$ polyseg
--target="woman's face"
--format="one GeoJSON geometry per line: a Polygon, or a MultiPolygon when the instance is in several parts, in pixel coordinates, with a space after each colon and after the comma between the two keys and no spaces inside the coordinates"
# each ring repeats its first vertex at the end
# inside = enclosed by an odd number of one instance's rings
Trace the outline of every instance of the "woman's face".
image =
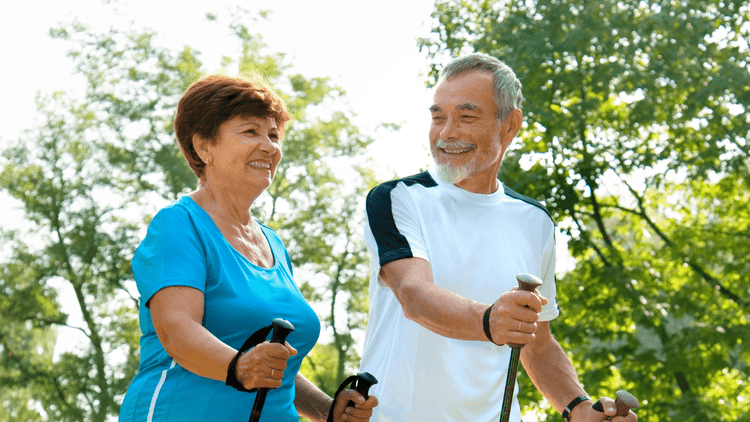
{"type": "Polygon", "coordinates": [[[250,116],[245,117],[237,116],[221,124],[218,129],[215,145],[205,145],[206,150],[211,158],[211,164],[205,168],[205,176],[212,184],[221,186],[230,190],[239,190],[239,194],[250,188],[264,190],[269,187],[273,179],[276,168],[282,157],[280,132],[273,118],[250,116]]]}

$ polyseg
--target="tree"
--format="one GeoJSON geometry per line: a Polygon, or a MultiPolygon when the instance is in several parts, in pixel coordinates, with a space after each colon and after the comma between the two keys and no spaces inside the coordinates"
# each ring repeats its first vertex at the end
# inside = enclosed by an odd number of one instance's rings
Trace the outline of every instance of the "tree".
{"type": "MultiPolygon", "coordinates": [[[[570,353],[588,391],[598,394],[626,388],[642,400],[642,420],[731,421],[750,418],[748,375],[750,296],[750,265],[747,260],[750,231],[747,189],[750,185],[750,140],[748,49],[750,6],[747,1],[702,2],[684,1],[537,0],[525,1],[437,1],[432,34],[419,43],[433,60],[431,84],[444,57],[478,50],[498,57],[515,70],[524,85],[526,125],[517,144],[501,168],[500,177],[512,187],[544,201],[568,238],[570,252],[578,261],[574,270],[557,278],[562,317],[551,326],[557,338],[570,353]]],[[[538,402],[540,398],[527,381],[522,400],[538,402]]]]}
{"type": "Polygon", "coordinates": [[[134,313],[121,313],[118,308],[107,306],[115,301],[116,291],[121,290],[130,270],[127,256],[134,248],[133,227],[120,219],[117,213],[118,207],[95,199],[113,187],[109,183],[103,154],[90,146],[94,114],[59,95],[53,95],[41,107],[44,123],[33,135],[36,147],[21,143],[4,151],[5,162],[0,177],[0,183],[10,195],[22,201],[27,218],[33,226],[31,233],[38,235],[27,245],[29,238],[6,233],[6,239],[13,248],[10,261],[2,266],[2,285],[19,310],[3,314],[10,324],[3,345],[4,366],[19,374],[18,385],[28,386],[46,419],[77,422],[87,416],[92,420],[103,420],[118,408],[113,398],[124,390],[122,377],[132,377],[137,364],[127,359],[118,365],[106,356],[119,350],[127,357],[136,345],[129,341],[137,327],[134,313]],[[55,363],[52,359],[53,342],[49,342],[50,326],[66,325],[67,318],[59,309],[51,284],[54,279],[66,281],[75,293],[86,326],[77,328],[89,339],[80,354],[66,353],[55,363]],[[33,335],[48,337],[44,347],[35,348],[30,344],[16,340],[33,335]]]}
{"type": "MultiPolygon", "coordinates": [[[[186,88],[204,72],[199,52],[187,46],[178,52],[159,45],[156,32],[115,28],[100,33],[76,21],[51,30],[52,36],[68,43],[76,72],[86,79],[86,93],[78,100],[63,92],[39,98],[40,125],[2,152],[0,187],[22,203],[30,227],[27,232],[3,234],[8,255],[0,267],[1,350],[0,391],[14,393],[4,400],[0,420],[104,421],[117,414],[124,394],[138,366],[138,300],[129,263],[153,213],[164,204],[195,188],[198,181],[183,159],[174,139],[172,124],[177,102],[186,88]],[[58,327],[69,326],[69,316],[62,312],[53,284],[58,283],[73,289],[84,324],[77,327],[88,339],[78,350],[54,357],[52,352],[58,327]]],[[[298,280],[309,299],[326,304],[323,320],[332,332],[333,343],[319,346],[313,354],[320,361],[308,366],[311,380],[328,371],[336,376],[322,386],[331,394],[346,371],[358,366],[358,357],[352,348],[352,331],[362,327],[367,307],[362,288],[367,279],[366,257],[360,237],[355,233],[362,190],[374,184],[371,174],[362,165],[361,151],[370,141],[352,122],[353,114],[341,107],[345,93],[327,78],[308,78],[294,72],[283,54],[269,52],[261,37],[250,32],[245,24],[265,17],[237,10],[229,27],[237,49],[237,60],[225,55],[222,65],[228,73],[258,70],[285,96],[294,118],[283,141],[284,157],[271,188],[252,212],[278,232],[288,245],[298,280]],[[322,369],[321,362],[335,367],[322,369]]],[[[217,14],[207,17],[219,23],[217,14]]]]}
{"type": "MultiPolygon", "coordinates": [[[[21,263],[2,267],[0,305],[0,339],[2,350],[0,358],[0,395],[2,402],[0,409],[0,420],[7,421],[15,420],[32,421],[41,421],[41,414],[30,405],[36,392],[32,385],[38,380],[43,380],[51,386],[60,387],[53,384],[57,379],[44,375],[51,363],[52,349],[55,344],[55,329],[49,324],[53,321],[63,322],[62,316],[54,308],[49,299],[55,293],[31,282],[35,277],[31,269],[21,263]],[[30,352],[22,360],[18,355],[18,349],[30,352]]],[[[6,233],[3,241],[19,246],[16,254],[25,258],[32,257],[19,241],[16,233],[6,233]]]]}

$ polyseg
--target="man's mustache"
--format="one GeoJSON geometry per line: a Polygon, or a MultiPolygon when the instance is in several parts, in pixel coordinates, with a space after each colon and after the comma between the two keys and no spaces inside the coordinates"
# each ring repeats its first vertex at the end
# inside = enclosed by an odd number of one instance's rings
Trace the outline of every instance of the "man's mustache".
{"type": "Polygon", "coordinates": [[[441,139],[438,139],[435,146],[442,149],[449,148],[473,148],[471,149],[477,148],[475,144],[464,141],[459,141],[448,143],[441,139]]]}

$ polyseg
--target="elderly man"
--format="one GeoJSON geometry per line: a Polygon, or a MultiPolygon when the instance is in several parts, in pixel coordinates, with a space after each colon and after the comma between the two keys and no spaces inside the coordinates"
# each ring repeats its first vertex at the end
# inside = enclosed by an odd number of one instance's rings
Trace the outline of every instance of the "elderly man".
{"type": "MultiPolygon", "coordinates": [[[[361,367],[381,380],[371,391],[379,397],[380,406],[374,409],[372,421],[439,421],[482,422],[497,421],[500,416],[511,350],[506,343],[522,344],[521,361],[537,388],[569,422],[602,421],[615,414],[613,399],[603,398],[604,412],[595,411],[569,360],[550,332],[548,321],[559,315],[555,297],[555,260],[554,223],[544,206],[507,188],[496,178],[504,154],[523,125],[521,84],[512,70],[492,56],[474,54],[454,60],[442,70],[430,109],[432,120],[429,136],[435,168],[413,176],[381,184],[367,195],[365,238],[372,255],[369,319],[361,367]],[[543,279],[543,286],[532,292],[517,289],[516,274],[529,273],[543,279]]],[[[520,406],[514,396],[509,420],[520,421],[520,406]]],[[[632,411],[626,416],[611,419],[617,422],[634,422],[638,419],[632,411]]]]}

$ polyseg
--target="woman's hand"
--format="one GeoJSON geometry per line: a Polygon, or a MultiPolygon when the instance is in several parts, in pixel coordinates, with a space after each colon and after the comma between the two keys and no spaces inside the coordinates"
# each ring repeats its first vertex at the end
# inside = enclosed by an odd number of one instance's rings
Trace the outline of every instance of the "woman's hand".
{"type": "Polygon", "coordinates": [[[333,419],[334,422],[364,422],[368,421],[372,414],[372,409],[378,405],[378,401],[376,397],[371,395],[365,401],[364,397],[355,390],[348,389],[341,391],[337,397],[332,410],[334,416],[333,419]],[[348,401],[354,401],[354,406],[347,407],[348,401]]]}
{"type": "Polygon", "coordinates": [[[279,343],[271,343],[267,341],[259,344],[240,356],[237,362],[236,373],[238,381],[248,390],[256,388],[269,388],[274,389],[281,386],[284,373],[289,357],[293,356],[297,354],[297,350],[287,343],[283,345],[279,343]]]}

